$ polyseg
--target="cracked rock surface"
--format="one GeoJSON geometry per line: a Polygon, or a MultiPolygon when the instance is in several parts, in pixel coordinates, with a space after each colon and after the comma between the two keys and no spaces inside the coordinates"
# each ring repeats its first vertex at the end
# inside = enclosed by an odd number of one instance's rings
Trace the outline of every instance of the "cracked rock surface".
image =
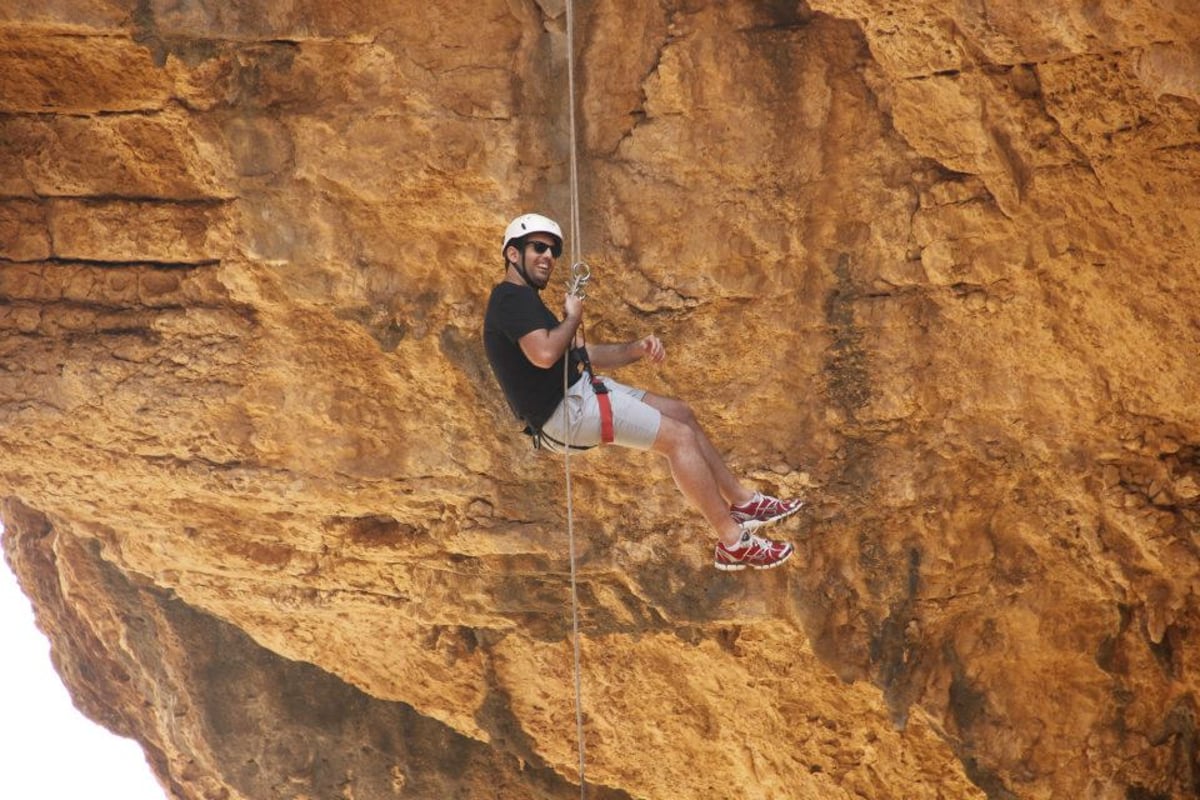
{"type": "MultiPolygon", "coordinates": [[[[791,563],[768,573],[719,574],[711,568],[711,538],[654,455],[610,449],[572,458],[589,796],[601,798],[1059,798],[1183,800],[1200,794],[1197,705],[1200,556],[1200,291],[1200,20],[1189,0],[986,1],[588,2],[577,3],[577,141],[590,339],[664,338],[667,364],[626,368],[621,380],[688,400],[736,471],[762,490],[808,498],[807,512],[778,530],[798,546],[791,563]]],[[[578,796],[563,463],[529,449],[488,372],[478,332],[506,220],[526,209],[570,219],[565,3],[64,0],[0,7],[0,479],[5,552],[52,640],[56,667],[86,714],[141,743],[167,794],[176,800],[423,797],[564,798],[578,796]]]]}

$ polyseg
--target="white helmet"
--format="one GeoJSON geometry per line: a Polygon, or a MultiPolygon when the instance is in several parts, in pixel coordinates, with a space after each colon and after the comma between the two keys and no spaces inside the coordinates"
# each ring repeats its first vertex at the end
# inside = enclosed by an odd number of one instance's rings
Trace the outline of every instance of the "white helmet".
{"type": "Polygon", "coordinates": [[[560,250],[563,243],[563,238],[560,226],[553,220],[536,213],[529,213],[517,217],[510,222],[505,231],[502,249],[502,254],[512,242],[534,233],[544,233],[553,237],[557,240],[560,250]]]}

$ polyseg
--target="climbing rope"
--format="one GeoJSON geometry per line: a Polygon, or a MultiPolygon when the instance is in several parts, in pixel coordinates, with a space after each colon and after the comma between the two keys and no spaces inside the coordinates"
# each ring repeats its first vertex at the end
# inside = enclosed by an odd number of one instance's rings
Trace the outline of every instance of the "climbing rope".
{"type": "MultiPolygon", "coordinates": [[[[567,527],[569,548],[574,690],[580,800],[586,799],[586,756],[583,723],[581,661],[581,651],[573,511],[573,496],[570,460],[575,430],[568,406],[567,413],[568,419],[564,457],[567,527]]],[[[575,110],[574,37],[574,0],[566,0],[566,50],[568,81],[570,197],[570,233],[572,272],[570,291],[581,298],[591,270],[580,259],[582,247],[579,205],[579,185],[577,161],[577,140],[575,110]]],[[[571,359],[567,356],[564,360],[564,399],[569,387],[569,368],[571,359]]],[[[574,343],[568,343],[569,350],[574,343]]]]}

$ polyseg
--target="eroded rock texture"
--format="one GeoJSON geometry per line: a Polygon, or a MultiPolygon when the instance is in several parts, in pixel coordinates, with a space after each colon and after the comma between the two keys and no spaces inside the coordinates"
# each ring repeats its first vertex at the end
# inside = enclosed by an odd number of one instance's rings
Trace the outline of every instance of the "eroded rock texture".
{"type": "MultiPolygon", "coordinates": [[[[669,346],[667,365],[626,370],[626,380],[689,399],[738,470],[764,489],[808,495],[811,511],[788,529],[800,551],[784,570],[721,575],[710,569],[711,540],[653,456],[612,450],[574,459],[589,794],[615,798],[1188,798],[1200,792],[1197,716],[1200,441],[1197,229],[1200,224],[1200,18],[1191,1],[1069,0],[686,2],[587,1],[576,6],[582,253],[593,266],[587,333],[596,341],[658,332],[669,346]]],[[[553,1],[402,2],[78,0],[31,4],[0,5],[0,476],[8,554],[53,641],[57,665],[82,709],[141,743],[171,798],[574,797],[577,785],[562,462],[530,451],[487,373],[478,331],[505,221],[524,209],[569,216],[565,6],[553,1]]]]}

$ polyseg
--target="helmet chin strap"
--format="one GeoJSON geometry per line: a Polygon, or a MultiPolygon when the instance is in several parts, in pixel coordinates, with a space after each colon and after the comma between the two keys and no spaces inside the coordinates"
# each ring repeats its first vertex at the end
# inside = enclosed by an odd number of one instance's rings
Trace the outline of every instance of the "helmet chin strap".
{"type": "Polygon", "coordinates": [[[519,247],[520,253],[519,261],[513,263],[525,283],[536,291],[540,292],[542,287],[539,287],[531,281],[528,275],[525,264],[526,256],[526,247],[519,247]]]}

